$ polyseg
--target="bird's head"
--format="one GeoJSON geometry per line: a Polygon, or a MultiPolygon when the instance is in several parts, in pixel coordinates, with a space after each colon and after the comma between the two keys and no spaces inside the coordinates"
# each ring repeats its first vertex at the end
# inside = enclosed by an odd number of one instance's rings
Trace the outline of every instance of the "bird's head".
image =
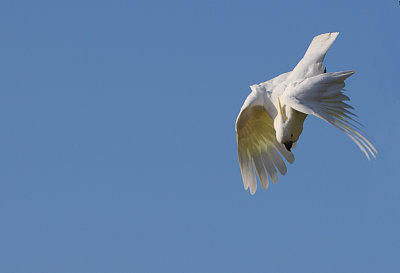
{"type": "Polygon", "coordinates": [[[285,146],[288,151],[292,151],[291,150],[293,143],[297,142],[301,134],[303,127],[304,120],[307,115],[297,111],[294,109],[286,105],[282,106],[280,101],[278,97],[279,108],[277,115],[274,120],[274,126],[276,133],[276,137],[277,141],[285,146]]]}

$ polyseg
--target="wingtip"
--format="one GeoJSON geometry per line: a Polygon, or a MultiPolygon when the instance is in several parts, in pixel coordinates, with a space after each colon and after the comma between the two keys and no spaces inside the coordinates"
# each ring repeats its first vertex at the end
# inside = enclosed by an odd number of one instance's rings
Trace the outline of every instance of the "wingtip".
{"type": "Polygon", "coordinates": [[[372,146],[373,150],[373,152],[369,154],[371,155],[371,156],[367,156],[368,161],[371,161],[373,159],[376,159],[376,157],[378,153],[376,149],[372,146]],[[372,156],[372,158],[370,157],[372,156]]]}
{"type": "Polygon", "coordinates": [[[353,73],[354,75],[356,71],[352,70],[348,71],[345,71],[344,74],[346,75],[346,79],[347,78],[353,75],[353,73]]]}

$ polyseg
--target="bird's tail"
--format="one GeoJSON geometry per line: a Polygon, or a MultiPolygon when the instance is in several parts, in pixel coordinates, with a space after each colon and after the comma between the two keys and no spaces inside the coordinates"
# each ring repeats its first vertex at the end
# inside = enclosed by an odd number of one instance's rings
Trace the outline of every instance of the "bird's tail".
{"type": "Polygon", "coordinates": [[[323,61],[328,50],[331,46],[337,37],[340,32],[335,32],[331,33],[327,33],[319,35],[314,37],[306,52],[304,56],[296,66],[291,73],[290,78],[291,79],[305,78],[318,75],[324,72],[323,61]]]}

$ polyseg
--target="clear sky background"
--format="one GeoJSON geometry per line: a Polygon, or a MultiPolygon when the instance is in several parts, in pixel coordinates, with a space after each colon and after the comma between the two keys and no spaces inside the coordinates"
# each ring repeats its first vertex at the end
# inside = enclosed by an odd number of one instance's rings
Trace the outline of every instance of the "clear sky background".
{"type": "Polygon", "coordinates": [[[0,273],[53,272],[298,272],[400,272],[400,177],[399,173],[400,117],[399,63],[400,59],[400,7],[398,1],[315,1],[72,1],[3,1],[0,10],[0,273]],[[376,160],[368,161],[347,136],[315,117],[309,117],[295,152],[296,161],[278,183],[252,196],[244,190],[238,165],[234,124],[240,108],[250,90],[249,86],[290,70],[297,64],[315,35],[334,31],[341,32],[324,61],[329,71],[356,70],[356,74],[347,80],[347,93],[369,136],[379,152],[376,160]]]}

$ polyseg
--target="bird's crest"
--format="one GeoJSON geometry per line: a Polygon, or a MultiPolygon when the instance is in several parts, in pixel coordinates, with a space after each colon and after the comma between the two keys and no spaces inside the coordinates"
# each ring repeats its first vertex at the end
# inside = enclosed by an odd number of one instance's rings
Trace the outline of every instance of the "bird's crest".
{"type": "Polygon", "coordinates": [[[281,105],[280,99],[278,98],[279,109],[280,113],[284,120],[285,121],[288,119],[285,114],[281,105]]]}

